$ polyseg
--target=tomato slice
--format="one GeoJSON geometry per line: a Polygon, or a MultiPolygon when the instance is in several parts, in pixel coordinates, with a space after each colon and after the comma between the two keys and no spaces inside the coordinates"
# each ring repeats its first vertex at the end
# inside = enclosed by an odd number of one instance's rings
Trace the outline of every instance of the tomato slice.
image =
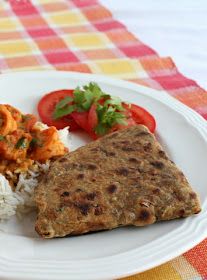
{"type": "Polygon", "coordinates": [[[53,113],[56,105],[59,101],[67,96],[73,97],[73,90],[71,89],[67,90],[66,88],[66,90],[62,90],[54,91],[43,96],[39,102],[38,105],[38,112],[40,117],[42,121],[43,122],[49,126],[54,126],[58,129],[61,129],[67,126],[69,126],[71,131],[77,130],[79,128],[77,124],[74,120],[74,119],[69,116],[65,116],[59,119],[55,120],[53,118],[53,113]]]}
{"type": "Polygon", "coordinates": [[[125,122],[127,123],[125,124],[117,124],[112,127],[110,131],[111,132],[113,132],[119,130],[124,129],[131,126],[136,125],[136,122],[133,120],[132,115],[132,114],[129,109],[129,105],[124,103],[122,103],[123,108],[124,106],[125,111],[121,112],[126,116],[125,122]]]}
{"type": "Polygon", "coordinates": [[[96,104],[92,104],[92,105],[89,111],[88,116],[88,128],[89,132],[88,132],[93,139],[95,139],[99,138],[97,134],[96,134],[94,130],[98,123],[98,118],[96,110],[97,107],[96,104]]]}
{"type": "MultiPolygon", "coordinates": [[[[94,130],[98,123],[98,118],[96,110],[97,106],[96,104],[93,104],[90,109],[89,111],[88,118],[88,126],[89,132],[88,132],[93,139],[98,139],[100,136],[95,133],[94,130]]],[[[123,125],[119,124],[115,125],[110,129],[109,133],[114,131],[123,129],[129,127],[133,125],[136,125],[136,122],[133,120],[131,112],[128,110],[127,110],[122,113],[126,115],[126,125],[123,125]]]]}
{"type": "Polygon", "coordinates": [[[88,131],[88,112],[72,112],[70,115],[79,127],[85,130],[86,131],[88,131]]]}
{"type": "Polygon", "coordinates": [[[154,118],[148,111],[141,107],[137,105],[133,104],[129,105],[131,106],[127,105],[130,112],[131,112],[133,120],[138,124],[142,124],[146,126],[152,133],[155,131],[156,126],[156,122],[154,118]]]}
{"type": "Polygon", "coordinates": [[[93,130],[91,124],[88,120],[89,120],[89,115],[90,111],[88,112],[72,112],[70,115],[79,126],[81,128],[86,132],[88,133],[91,138],[95,140],[96,139],[98,138],[94,131],[93,130]]]}

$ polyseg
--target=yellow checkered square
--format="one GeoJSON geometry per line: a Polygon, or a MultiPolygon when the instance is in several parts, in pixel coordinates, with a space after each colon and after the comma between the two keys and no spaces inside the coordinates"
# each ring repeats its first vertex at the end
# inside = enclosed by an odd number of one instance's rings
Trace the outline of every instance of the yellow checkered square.
{"type": "Polygon", "coordinates": [[[106,74],[121,78],[131,79],[139,77],[147,77],[147,73],[146,73],[141,65],[138,60],[122,59],[110,59],[106,60],[102,60],[96,61],[95,65],[91,65],[92,70],[97,71],[102,74],[106,74]]]}
{"type": "Polygon", "coordinates": [[[26,42],[24,41],[16,41],[14,42],[8,42],[0,43],[0,54],[4,55],[6,57],[14,56],[20,54],[31,54],[33,50],[32,46],[26,42]]]}
{"type": "Polygon", "coordinates": [[[69,11],[65,12],[52,14],[49,18],[51,22],[57,24],[55,25],[59,25],[63,26],[63,25],[67,26],[71,26],[80,25],[86,23],[86,20],[84,16],[80,13],[78,13],[74,11],[69,11]]]}
{"type": "Polygon", "coordinates": [[[92,49],[105,48],[107,44],[110,44],[110,42],[106,35],[94,32],[95,33],[86,33],[72,34],[66,38],[65,39],[66,43],[69,43],[69,47],[71,45],[79,49],[92,49]]]}
{"type": "Polygon", "coordinates": [[[0,31],[8,31],[12,30],[14,31],[19,24],[18,22],[8,18],[1,18],[0,16],[0,31]]]}

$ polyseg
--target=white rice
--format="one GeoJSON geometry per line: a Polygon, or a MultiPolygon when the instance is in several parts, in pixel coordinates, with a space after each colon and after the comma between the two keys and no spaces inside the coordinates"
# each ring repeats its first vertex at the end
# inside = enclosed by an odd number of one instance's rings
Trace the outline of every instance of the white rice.
{"type": "Polygon", "coordinates": [[[17,194],[13,192],[8,181],[4,176],[0,174],[0,218],[3,219],[7,219],[16,214],[17,206],[21,203],[23,203],[23,198],[22,198],[17,194]]]}
{"type": "MultiPolygon", "coordinates": [[[[37,179],[39,175],[46,172],[49,168],[50,163],[48,160],[45,164],[41,164],[35,161],[35,165],[25,173],[21,173],[19,176],[18,182],[16,187],[15,192],[13,192],[8,180],[0,173],[0,220],[6,220],[15,215],[19,217],[24,213],[28,213],[35,207],[34,200],[34,190],[38,183],[38,179],[37,179]]],[[[68,128],[63,129],[58,131],[59,136],[64,145],[70,149],[70,138],[68,128]]],[[[35,125],[40,129],[43,130],[48,128],[48,126],[38,121],[35,125]]],[[[7,172],[8,176],[12,178],[13,174],[11,172],[7,172]]]]}

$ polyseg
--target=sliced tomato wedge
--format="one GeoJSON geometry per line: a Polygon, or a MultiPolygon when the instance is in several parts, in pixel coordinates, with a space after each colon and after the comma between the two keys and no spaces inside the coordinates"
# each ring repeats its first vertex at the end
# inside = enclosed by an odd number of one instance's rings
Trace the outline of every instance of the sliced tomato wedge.
{"type": "Polygon", "coordinates": [[[89,130],[88,132],[93,139],[97,139],[98,137],[99,136],[95,133],[95,129],[98,123],[98,118],[96,110],[97,107],[96,104],[93,104],[90,109],[88,115],[88,130],[89,130]]]}
{"type": "MultiPolygon", "coordinates": [[[[98,123],[98,118],[96,110],[97,106],[96,104],[93,104],[90,109],[89,111],[88,118],[88,126],[89,132],[88,132],[93,139],[98,139],[98,138],[102,136],[100,136],[95,133],[94,130],[98,123]]],[[[115,125],[110,129],[109,133],[114,131],[126,128],[136,124],[132,117],[132,113],[128,110],[127,110],[122,113],[126,115],[126,125],[119,124],[115,125]]]]}
{"type": "Polygon", "coordinates": [[[85,130],[86,131],[88,131],[88,112],[72,112],[70,115],[79,127],[85,130]]]}
{"type": "MultiPolygon", "coordinates": [[[[87,132],[92,139],[96,139],[99,137],[95,134],[94,129],[96,127],[91,124],[93,123],[88,120],[91,119],[93,110],[90,109],[89,112],[74,112],[70,114],[70,115],[79,126],[81,128],[86,132],[87,132]]],[[[92,120],[94,124],[95,124],[93,120],[92,120]]],[[[93,108],[93,105],[92,106],[93,108]]]]}
{"type": "Polygon", "coordinates": [[[43,122],[49,126],[54,126],[58,129],[61,129],[67,126],[69,126],[71,131],[77,130],[79,127],[72,117],[70,116],[65,116],[57,120],[53,119],[53,113],[56,105],[59,101],[67,96],[73,97],[73,90],[71,89],[65,89],[67,90],[62,90],[54,91],[43,96],[39,102],[38,105],[38,112],[40,117],[42,121],[43,122]]]}
{"type": "Polygon", "coordinates": [[[132,118],[130,118],[126,120],[127,124],[126,125],[122,124],[118,124],[112,127],[111,132],[114,131],[124,129],[130,127],[137,124],[136,123],[132,118]]]}
{"type": "Polygon", "coordinates": [[[128,110],[131,112],[133,120],[138,124],[142,124],[146,126],[152,133],[154,132],[156,127],[156,123],[154,118],[148,111],[141,107],[137,105],[133,104],[129,105],[125,104],[125,108],[129,107],[128,108],[128,110]]]}
{"type": "Polygon", "coordinates": [[[122,129],[135,125],[136,125],[136,123],[132,117],[132,114],[125,105],[124,103],[123,107],[127,110],[122,113],[126,116],[126,124],[118,124],[112,127],[111,131],[109,132],[111,132],[122,129]]]}

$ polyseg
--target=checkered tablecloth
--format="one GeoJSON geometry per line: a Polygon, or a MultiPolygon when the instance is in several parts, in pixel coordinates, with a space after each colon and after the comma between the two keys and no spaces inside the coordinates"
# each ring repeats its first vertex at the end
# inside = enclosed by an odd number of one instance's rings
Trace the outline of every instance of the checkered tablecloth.
{"type": "MultiPolygon", "coordinates": [[[[95,0],[0,0],[0,72],[5,73],[16,71],[43,70],[61,70],[103,74],[124,79],[160,90],[165,89],[168,93],[198,112],[207,119],[207,96],[206,91],[199,87],[196,82],[183,76],[178,70],[170,57],[161,57],[152,49],[137,38],[126,29],[124,25],[113,18],[109,10],[102,6],[95,0]]],[[[190,280],[207,279],[207,239],[183,255],[165,264],[146,272],[126,278],[136,280],[183,279],[190,280]]]]}

